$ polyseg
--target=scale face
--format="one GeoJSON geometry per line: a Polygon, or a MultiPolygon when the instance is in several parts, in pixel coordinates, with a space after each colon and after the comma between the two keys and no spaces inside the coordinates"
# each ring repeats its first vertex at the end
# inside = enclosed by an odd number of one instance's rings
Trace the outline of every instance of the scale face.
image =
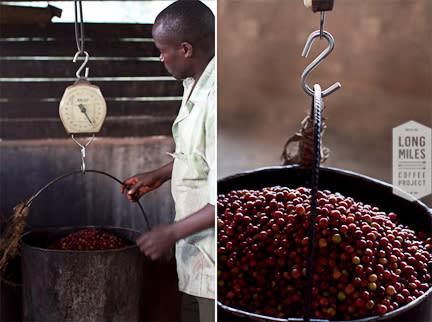
{"type": "Polygon", "coordinates": [[[77,83],[67,87],[60,102],[59,109],[60,118],[68,134],[93,133],[99,133],[106,116],[106,102],[98,86],[93,85],[86,81],[80,81],[77,83]]]}

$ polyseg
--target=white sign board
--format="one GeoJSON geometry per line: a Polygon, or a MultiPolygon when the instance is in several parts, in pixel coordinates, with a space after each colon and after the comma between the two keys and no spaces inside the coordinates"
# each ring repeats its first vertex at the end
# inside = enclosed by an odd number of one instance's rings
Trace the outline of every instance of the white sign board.
{"type": "Polygon", "coordinates": [[[431,169],[432,157],[432,129],[414,121],[410,121],[397,127],[393,128],[393,193],[410,200],[415,200],[424,197],[432,192],[432,173],[431,169]]]}

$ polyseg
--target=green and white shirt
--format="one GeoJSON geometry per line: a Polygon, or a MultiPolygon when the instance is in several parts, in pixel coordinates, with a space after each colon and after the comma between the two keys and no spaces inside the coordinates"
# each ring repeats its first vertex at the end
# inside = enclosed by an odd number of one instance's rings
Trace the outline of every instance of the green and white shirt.
{"type": "MultiPolygon", "coordinates": [[[[180,220],[203,208],[207,204],[215,205],[217,196],[216,185],[216,118],[215,57],[209,63],[191,93],[194,83],[194,78],[188,78],[183,81],[184,93],[181,107],[172,128],[172,132],[176,145],[175,153],[171,154],[174,158],[174,162],[171,183],[171,189],[175,204],[176,214],[175,221],[180,220]]],[[[213,227],[177,241],[176,250],[177,269],[179,281],[179,290],[191,295],[208,298],[215,298],[215,231],[213,227]]]]}

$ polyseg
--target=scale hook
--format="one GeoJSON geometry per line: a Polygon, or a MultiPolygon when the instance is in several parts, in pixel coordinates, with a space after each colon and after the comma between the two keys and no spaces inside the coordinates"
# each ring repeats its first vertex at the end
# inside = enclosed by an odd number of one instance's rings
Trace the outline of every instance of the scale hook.
{"type": "Polygon", "coordinates": [[[87,51],[77,51],[73,59],[74,64],[77,60],[78,56],[82,53],[84,53],[85,57],[84,61],[79,68],[76,73],[76,75],[77,79],[83,78],[80,75],[81,72],[84,68],[85,67],[85,74],[84,78],[86,78],[88,77],[89,67],[86,67],[84,66],[87,64],[89,59],[89,55],[87,51]]]}
{"type": "MultiPolygon", "coordinates": [[[[307,78],[311,71],[317,67],[332,51],[334,47],[334,39],[330,33],[326,31],[322,31],[322,36],[328,40],[328,47],[316,58],[307,66],[302,74],[301,79],[301,83],[304,90],[309,96],[314,96],[314,91],[308,86],[307,82],[307,78]]],[[[302,54],[303,57],[307,57],[310,50],[312,44],[315,39],[321,36],[321,31],[319,30],[310,34],[307,40],[304,48],[302,54]]],[[[327,89],[322,91],[322,98],[330,94],[340,88],[341,84],[338,81],[327,89]]]]}

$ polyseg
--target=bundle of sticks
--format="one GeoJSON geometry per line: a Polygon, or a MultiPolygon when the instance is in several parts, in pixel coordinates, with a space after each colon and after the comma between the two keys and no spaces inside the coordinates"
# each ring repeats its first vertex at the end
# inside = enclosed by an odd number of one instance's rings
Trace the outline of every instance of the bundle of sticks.
{"type": "Polygon", "coordinates": [[[13,208],[13,213],[8,219],[5,224],[5,227],[0,237],[0,276],[6,283],[8,278],[7,273],[7,269],[8,265],[16,256],[20,254],[20,243],[21,237],[26,227],[26,219],[29,213],[29,209],[26,202],[21,202],[13,208]]]}
{"type": "MultiPolygon", "coordinates": [[[[289,138],[285,143],[281,157],[283,166],[284,165],[298,164],[304,166],[311,166],[314,161],[314,156],[313,149],[314,145],[313,132],[313,120],[309,113],[302,122],[299,131],[289,138]]],[[[322,144],[320,153],[321,157],[321,162],[325,162],[329,155],[330,150],[322,144]]],[[[321,128],[321,140],[326,129],[325,118],[323,118],[321,128]]]]}

